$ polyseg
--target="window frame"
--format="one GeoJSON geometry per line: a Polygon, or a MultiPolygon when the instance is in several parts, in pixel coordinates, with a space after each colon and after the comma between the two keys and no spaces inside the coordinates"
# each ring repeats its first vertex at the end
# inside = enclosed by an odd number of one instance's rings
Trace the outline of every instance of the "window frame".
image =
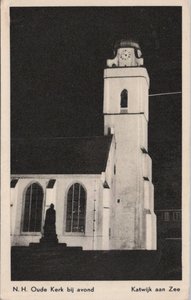
{"type": "Polygon", "coordinates": [[[72,235],[77,236],[84,236],[86,234],[86,230],[87,226],[86,225],[87,205],[87,190],[83,184],[80,182],[76,181],[69,185],[69,187],[67,189],[65,199],[65,210],[64,227],[64,235],[68,235],[68,236],[72,235]],[[84,218],[84,231],[66,231],[67,227],[67,218],[68,200],[68,194],[70,190],[75,184],[77,184],[82,187],[85,193],[85,201],[84,218]]]}
{"type": "Polygon", "coordinates": [[[128,90],[127,89],[123,89],[120,94],[120,112],[123,113],[128,113],[128,108],[129,106],[128,103],[129,105],[128,100],[128,90]],[[122,99],[123,95],[122,95],[125,91],[126,95],[126,99],[122,99]],[[122,106],[122,102],[125,101],[126,101],[126,106],[122,106]]]}
{"type": "Polygon", "coordinates": [[[164,211],[163,218],[164,222],[170,222],[170,212],[168,211],[164,211]]]}
{"type": "Polygon", "coordinates": [[[181,222],[181,212],[179,211],[173,211],[173,221],[176,222],[181,222]]]}
{"type": "Polygon", "coordinates": [[[45,193],[43,188],[41,184],[37,181],[33,181],[28,184],[27,185],[24,190],[22,194],[23,195],[22,208],[21,222],[20,231],[21,235],[22,235],[31,236],[29,235],[37,236],[41,235],[43,226],[43,221],[44,205],[44,201],[45,193]],[[33,184],[37,184],[42,190],[42,201],[41,216],[41,220],[40,231],[24,231],[24,226],[25,208],[26,194],[28,190],[33,184]]]}

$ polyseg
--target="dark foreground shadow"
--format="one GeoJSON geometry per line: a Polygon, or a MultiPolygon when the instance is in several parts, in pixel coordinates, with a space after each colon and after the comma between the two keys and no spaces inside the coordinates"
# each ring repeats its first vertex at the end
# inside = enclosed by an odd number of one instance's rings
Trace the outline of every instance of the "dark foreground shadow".
{"type": "Polygon", "coordinates": [[[40,280],[44,281],[73,280],[181,280],[182,276],[181,253],[181,240],[166,240],[159,244],[159,249],[155,251],[134,250],[126,251],[110,250],[112,251],[84,251],[80,248],[67,247],[64,244],[50,247],[40,247],[36,246],[22,247],[12,247],[11,256],[11,280],[40,280]]]}

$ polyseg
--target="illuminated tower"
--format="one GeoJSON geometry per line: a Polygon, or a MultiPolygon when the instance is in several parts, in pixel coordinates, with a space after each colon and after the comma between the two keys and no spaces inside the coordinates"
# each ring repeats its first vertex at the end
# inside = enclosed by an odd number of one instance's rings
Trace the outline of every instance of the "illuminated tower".
{"type": "Polygon", "coordinates": [[[110,206],[111,207],[110,224],[110,249],[156,249],[156,217],[154,211],[154,190],[152,182],[152,162],[148,152],[148,100],[149,78],[146,68],[143,65],[143,60],[141,50],[138,43],[131,40],[120,40],[115,45],[114,52],[115,56],[114,59],[107,60],[107,66],[104,72],[104,130],[106,135],[113,130],[115,136],[116,146],[115,181],[114,196],[110,206]]]}

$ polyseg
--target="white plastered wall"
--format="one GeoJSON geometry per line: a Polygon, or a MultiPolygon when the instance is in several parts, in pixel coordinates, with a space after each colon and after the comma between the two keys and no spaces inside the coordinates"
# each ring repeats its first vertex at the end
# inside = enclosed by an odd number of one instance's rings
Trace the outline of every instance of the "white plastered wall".
{"type": "Polygon", "coordinates": [[[47,209],[52,202],[55,205],[56,213],[56,231],[60,243],[67,243],[68,246],[81,246],[84,250],[102,249],[102,218],[103,210],[102,206],[103,202],[103,189],[101,181],[101,175],[88,175],[83,175],[21,175],[13,176],[19,178],[16,188],[11,189],[11,204],[13,204],[12,209],[12,245],[28,246],[32,242],[38,243],[42,235],[46,209],[47,209]],[[67,191],[73,183],[77,182],[83,185],[87,193],[85,233],[67,233],[65,230],[67,201],[67,191]],[[44,194],[42,218],[42,225],[41,232],[31,233],[22,232],[22,225],[24,205],[24,195],[28,186],[34,182],[38,182],[42,186],[44,194]],[[56,181],[53,188],[47,188],[47,185],[50,179],[56,179],[56,181]],[[93,218],[95,221],[95,231],[93,231],[93,218]]]}
{"type": "Polygon", "coordinates": [[[128,113],[144,113],[146,119],[148,120],[148,95],[149,79],[148,74],[145,68],[118,68],[114,69],[105,69],[104,72],[104,114],[113,114],[120,113],[120,98],[121,92],[126,88],[128,92],[128,113]]]}
{"type": "Polygon", "coordinates": [[[39,242],[39,241],[41,237],[41,232],[36,232],[32,233],[24,232],[22,230],[23,223],[24,201],[24,196],[27,189],[32,183],[38,182],[41,186],[43,190],[43,198],[42,219],[42,226],[43,228],[43,224],[45,209],[45,192],[46,186],[48,182],[48,179],[42,178],[38,176],[28,176],[26,177],[22,175],[21,176],[17,175],[13,177],[19,179],[15,189],[11,189],[11,196],[13,200],[14,198],[13,208],[12,206],[13,213],[11,217],[13,221],[12,234],[12,245],[16,245],[17,246],[21,245],[25,246],[30,244],[29,243],[35,242],[39,242]]]}
{"type": "MultiPolygon", "coordinates": [[[[152,163],[150,157],[143,153],[148,151],[148,100],[149,78],[145,68],[109,68],[104,70],[104,121],[105,135],[112,128],[114,128],[116,145],[116,174],[114,184],[113,200],[111,204],[111,214],[113,222],[111,224],[111,248],[116,249],[137,249],[154,248],[154,242],[151,242],[152,246],[148,245],[149,241],[156,239],[156,222],[154,223],[155,216],[152,203],[149,208],[152,215],[151,220],[145,216],[144,199],[144,190],[143,177],[147,177],[152,182],[152,163]],[[128,92],[128,107],[126,113],[121,112],[120,103],[120,97],[121,93],[125,88],[128,92]],[[148,237],[150,233],[152,238],[148,237]],[[150,221],[151,225],[148,225],[150,221]]],[[[153,198],[149,197],[149,201],[153,202],[153,198]]]]}

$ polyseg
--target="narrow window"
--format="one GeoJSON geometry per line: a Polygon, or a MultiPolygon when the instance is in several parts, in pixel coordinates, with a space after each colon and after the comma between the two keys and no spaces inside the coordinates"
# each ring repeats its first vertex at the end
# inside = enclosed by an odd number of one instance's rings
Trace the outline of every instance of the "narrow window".
{"type": "Polygon", "coordinates": [[[181,219],[181,217],[179,216],[181,216],[180,213],[181,212],[173,212],[173,221],[180,221],[181,219]]]}
{"type": "Polygon", "coordinates": [[[42,213],[43,195],[43,191],[42,187],[38,184],[36,183],[32,183],[27,189],[25,194],[24,209],[23,229],[23,232],[40,232],[41,230],[42,213]]]}
{"type": "Polygon", "coordinates": [[[170,221],[170,217],[169,212],[165,211],[167,212],[164,212],[164,221],[170,221]]]}
{"type": "Polygon", "coordinates": [[[121,93],[121,100],[120,104],[121,110],[124,110],[124,108],[127,112],[128,104],[128,93],[126,89],[124,89],[121,93]]]}
{"type": "Polygon", "coordinates": [[[66,227],[66,232],[85,232],[85,222],[86,202],[86,192],[82,185],[78,184],[80,183],[74,183],[70,188],[67,195],[67,206],[66,227]]]}

